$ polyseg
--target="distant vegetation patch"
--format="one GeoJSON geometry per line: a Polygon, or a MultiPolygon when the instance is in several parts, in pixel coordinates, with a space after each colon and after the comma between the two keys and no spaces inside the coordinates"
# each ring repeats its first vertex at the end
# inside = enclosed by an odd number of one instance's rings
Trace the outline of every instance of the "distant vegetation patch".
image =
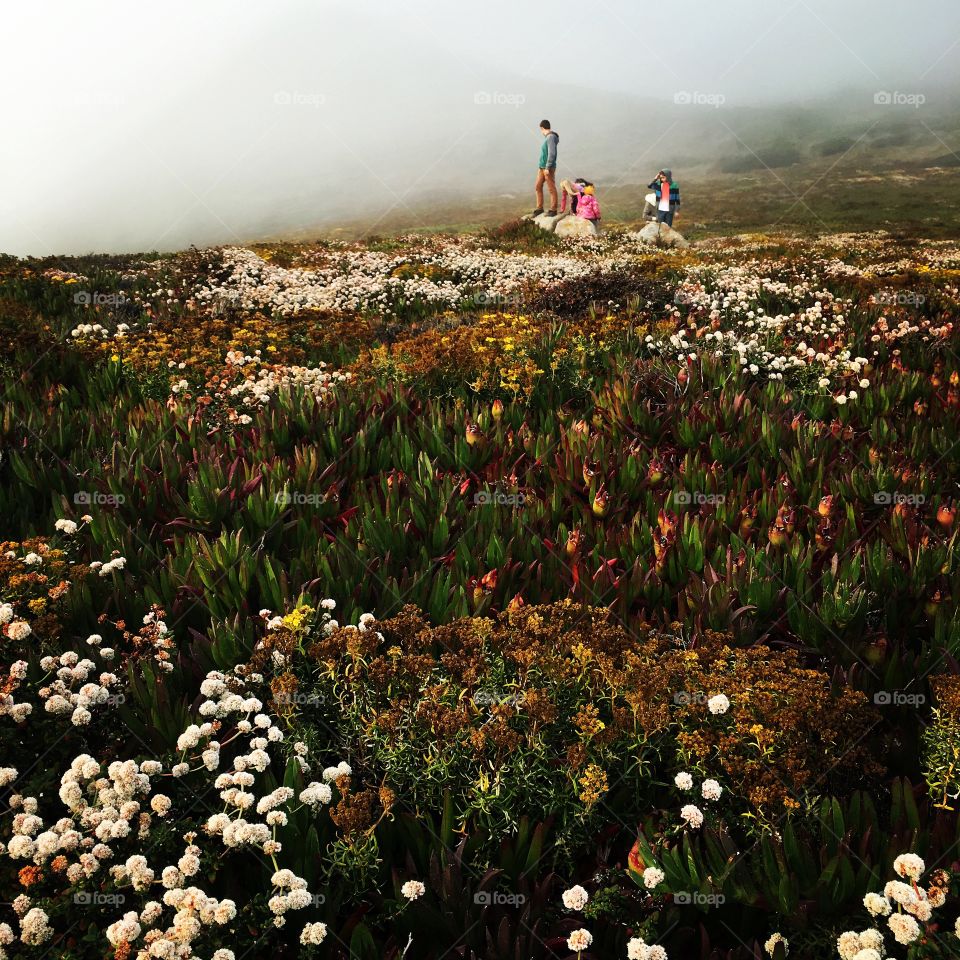
{"type": "Polygon", "coordinates": [[[741,173],[763,168],[774,168],[790,166],[801,161],[802,155],[797,146],[792,144],[781,144],[763,148],[758,151],[730,157],[721,160],[719,164],[720,171],[726,173],[741,173]]]}

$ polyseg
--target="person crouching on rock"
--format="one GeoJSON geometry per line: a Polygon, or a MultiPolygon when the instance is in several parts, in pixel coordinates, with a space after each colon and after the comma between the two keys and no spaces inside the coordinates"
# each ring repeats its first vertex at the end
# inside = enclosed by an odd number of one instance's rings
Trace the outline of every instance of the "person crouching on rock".
{"type": "Polygon", "coordinates": [[[599,205],[595,196],[595,186],[591,183],[587,183],[583,188],[575,213],[577,217],[591,221],[598,225],[601,218],[599,205]]]}
{"type": "Polygon", "coordinates": [[[660,171],[654,181],[649,184],[648,188],[654,190],[656,198],[656,214],[658,223],[666,223],[672,228],[674,219],[680,207],[680,189],[678,184],[672,180],[672,170],[665,169],[660,171]]]}
{"type": "Polygon", "coordinates": [[[544,139],[540,154],[538,174],[535,189],[537,206],[533,213],[534,218],[544,213],[544,205],[543,188],[545,182],[550,195],[551,205],[547,215],[553,217],[557,216],[558,198],[555,176],[557,163],[558,134],[552,130],[549,120],[541,120],[540,129],[544,139]]]}
{"type": "Polygon", "coordinates": [[[577,178],[574,182],[566,179],[560,181],[560,191],[561,195],[560,212],[562,214],[566,213],[568,198],[570,202],[570,212],[576,214],[579,201],[585,187],[589,185],[589,181],[582,178],[577,178]]]}

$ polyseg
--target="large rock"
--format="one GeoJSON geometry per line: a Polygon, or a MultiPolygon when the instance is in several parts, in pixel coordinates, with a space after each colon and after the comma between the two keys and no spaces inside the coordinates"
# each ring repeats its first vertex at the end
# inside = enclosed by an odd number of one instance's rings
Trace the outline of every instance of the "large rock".
{"type": "Polygon", "coordinates": [[[567,216],[557,221],[554,231],[557,236],[562,237],[594,237],[598,235],[598,228],[595,222],[590,220],[575,216],[567,216]]]}
{"type": "Polygon", "coordinates": [[[569,216],[568,214],[562,214],[554,217],[550,217],[545,213],[533,218],[533,221],[542,229],[548,232],[553,232],[559,222],[569,216]]]}
{"type": "Polygon", "coordinates": [[[671,246],[685,249],[691,245],[680,233],[664,223],[651,222],[631,235],[642,242],[665,246],[671,246]]]}

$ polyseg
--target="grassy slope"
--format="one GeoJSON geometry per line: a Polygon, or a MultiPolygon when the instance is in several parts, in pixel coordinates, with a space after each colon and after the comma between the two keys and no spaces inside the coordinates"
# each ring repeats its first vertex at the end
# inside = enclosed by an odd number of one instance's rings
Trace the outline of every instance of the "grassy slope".
{"type": "MultiPolygon", "coordinates": [[[[677,140],[674,167],[683,187],[685,208],[677,226],[690,238],[780,228],[805,233],[883,229],[908,236],[955,237],[960,221],[960,109],[946,109],[937,115],[900,113],[880,118],[814,108],[775,116],[763,111],[738,116],[736,137],[727,126],[711,133],[704,125],[698,150],[688,142],[696,130],[677,140]]],[[[381,215],[285,233],[281,239],[312,239],[319,235],[356,239],[373,234],[389,235],[405,232],[461,232],[497,224],[533,208],[533,178],[520,169],[496,194],[433,190],[429,201],[406,195],[381,215]]],[[[636,222],[642,210],[647,181],[654,171],[639,161],[610,173],[598,168],[589,175],[598,182],[600,202],[608,224],[636,222]]],[[[624,141],[627,157],[645,157],[643,142],[624,141]]],[[[607,155],[609,144],[597,141],[598,159],[607,155]]]]}
{"type": "MultiPolygon", "coordinates": [[[[676,226],[690,238],[758,230],[786,229],[806,233],[884,229],[909,236],[956,237],[960,218],[960,168],[942,168],[923,171],[921,176],[907,172],[907,167],[880,172],[854,168],[827,172],[825,165],[807,164],[776,170],[762,169],[741,175],[700,173],[683,179],[684,208],[676,226]]],[[[326,232],[327,236],[354,239],[374,234],[385,235],[407,232],[463,232],[498,224],[532,207],[522,196],[487,198],[388,212],[376,220],[358,220],[326,232]]],[[[599,192],[607,225],[633,223],[642,215],[644,184],[627,184],[599,192]]],[[[285,239],[302,239],[316,232],[285,239]]]]}

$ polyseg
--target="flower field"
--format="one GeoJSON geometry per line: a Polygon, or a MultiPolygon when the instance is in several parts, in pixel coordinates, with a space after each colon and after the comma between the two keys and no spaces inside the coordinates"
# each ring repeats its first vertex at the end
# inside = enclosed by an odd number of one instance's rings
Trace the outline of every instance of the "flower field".
{"type": "Polygon", "coordinates": [[[626,230],[587,240],[560,240],[518,221],[482,234],[194,249],[179,254],[0,260],[0,958],[466,960],[702,960],[944,958],[960,956],[960,486],[960,242],[907,240],[884,233],[715,237],[682,252],[650,247],[626,230]]]}

